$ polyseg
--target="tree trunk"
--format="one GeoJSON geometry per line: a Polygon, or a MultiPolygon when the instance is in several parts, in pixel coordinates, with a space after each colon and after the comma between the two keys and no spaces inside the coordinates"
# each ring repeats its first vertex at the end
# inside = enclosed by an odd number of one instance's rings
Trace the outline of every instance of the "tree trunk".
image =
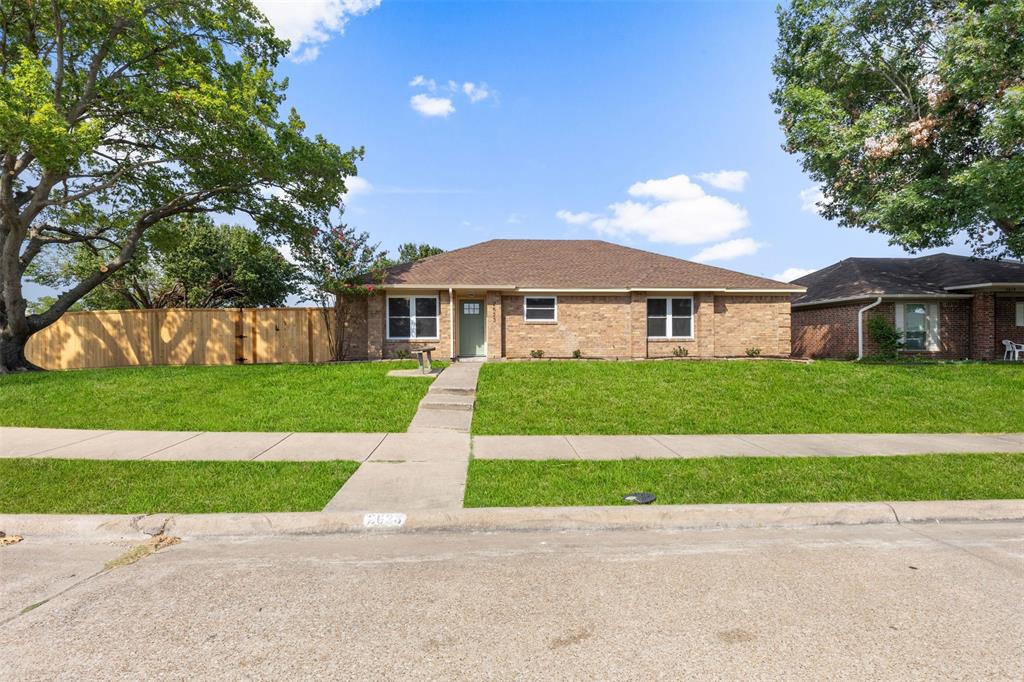
{"type": "Polygon", "coordinates": [[[43,369],[27,360],[25,350],[29,336],[14,335],[4,332],[0,332],[0,374],[6,374],[30,371],[40,371],[43,369]]]}

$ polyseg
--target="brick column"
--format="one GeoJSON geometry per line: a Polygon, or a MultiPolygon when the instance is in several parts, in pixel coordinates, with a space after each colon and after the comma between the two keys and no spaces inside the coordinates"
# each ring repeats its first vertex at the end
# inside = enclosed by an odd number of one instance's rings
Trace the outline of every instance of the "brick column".
{"type": "Polygon", "coordinates": [[[503,319],[501,293],[490,291],[485,295],[485,326],[487,359],[498,359],[503,357],[503,331],[502,327],[503,319]]]}
{"type": "Polygon", "coordinates": [[[633,358],[648,358],[647,335],[646,300],[645,294],[632,292],[630,303],[630,344],[629,355],[633,358]]]}
{"type": "Polygon", "coordinates": [[[972,299],[971,312],[971,358],[977,360],[994,360],[996,350],[995,327],[995,297],[993,293],[976,293],[972,299]]]}
{"type": "Polygon", "coordinates": [[[371,360],[379,360],[383,358],[384,322],[384,315],[385,295],[371,295],[367,301],[367,357],[371,360]]]}

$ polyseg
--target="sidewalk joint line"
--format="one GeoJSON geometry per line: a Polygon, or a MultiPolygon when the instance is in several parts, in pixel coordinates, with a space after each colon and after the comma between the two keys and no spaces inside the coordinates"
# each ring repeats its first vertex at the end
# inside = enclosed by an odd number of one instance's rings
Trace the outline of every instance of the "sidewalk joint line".
{"type": "Polygon", "coordinates": [[[282,438],[273,444],[249,459],[249,461],[253,461],[279,445],[294,434],[294,432],[289,432],[282,438]]]}
{"type": "Polygon", "coordinates": [[[566,442],[572,450],[574,454],[579,461],[583,459],[580,455],[573,443],[570,436],[564,435],[562,437],[566,442]]]}
{"type": "MultiPolygon", "coordinates": [[[[767,448],[756,443],[748,440],[741,434],[734,434],[737,439],[746,444],[757,449],[761,450],[769,455],[775,455],[772,451],[767,448]]],[[[764,434],[767,435],[773,435],[771,434],[764,434]]]]}
{"type": "Polygon", "coordinates": [[[144,460],[152,456],[168,449],[189,441],[207,432],[198,432],[181,440],[153,451],[139,458],[139,460],[144,460]]]}
{"type": "Polygon", "coordinates": [[[25,457],[37,457],[46,453],[56,450],[81,444],[117,431],[105,430],[97,434],[72,442],[27,454],[25,457]]]}
{"type": "Polygon", "coordinates": [[[389,433],[384,433],[382,437],[361,462],[365,462],[369,461],[372,456],[380,447],[383,443],[391,434],[389,433]]]}

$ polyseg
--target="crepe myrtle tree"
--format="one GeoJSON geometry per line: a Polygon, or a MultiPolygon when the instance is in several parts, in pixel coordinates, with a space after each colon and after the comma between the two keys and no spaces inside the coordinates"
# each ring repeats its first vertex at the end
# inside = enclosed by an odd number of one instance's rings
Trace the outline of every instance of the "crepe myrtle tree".
{"type": "Polygon", "coordinates": [[[842,224],[888,235],[891,242],[910,251],[947,245],[964,237],[979,256],[1024,255],[1024,0],[795,0],[778,11],[778,50],[773,66],[778,86],[772,95],[786,138],[786,150],[800,156],[805,171],[820,184],[824,198],[818,205],[821,214],[842,224]]]}
{"type": "Polygon", "coordinates": [[[274,79],[274,68],[289,48],[249,0],[92,0],[88,2],[8,0],[0,4],[0,315],[0,373],[36,369],[25,357],[25,346],[31,335],[51,324],[80,299],[131,262],[146,231],[176,216],[207,213],[248,214],[259,232],[278,240],[304,239],[314,225],[329,224],[332,209],[341,206],[345,177],[354,175],[363,149],[343,150],[319,136],[308,137],[298,113],[279,114],[288,82],[274,79]],[[55,297],[45,309],[28,314],[23,289],[27,268],[49,249],[77,245],[111,256],[55,297]]]}
{"type": "Polygon", "coordinates": [[[324,230],[314,229],[308,239],[293,244],[292,253],[302,272],[306,287],[307,298],[316,303],[323,318],[333,361],[346,360],[350,354],[350,328],[353,321],[353,305],[355,301],[374,295],[378,290],[377,284],[381,281],[389,264],[378,244],[371,243],[369,234],[344,225],[324,230]]]}

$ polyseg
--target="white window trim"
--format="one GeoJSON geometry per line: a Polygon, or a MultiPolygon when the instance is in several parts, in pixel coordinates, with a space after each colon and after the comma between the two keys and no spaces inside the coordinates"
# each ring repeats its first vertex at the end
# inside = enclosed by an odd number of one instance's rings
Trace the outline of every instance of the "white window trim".
{"type": "Polygon", "coordinates": [[[530,324],[556,324],[558,321],[558,297],[555,295],[534,295],[532,296],[523,296],[523,318],[525,323],[530,324]],[[527,299],[553,299],[554,303],[554,315],[553,319],[531,319],[527,317],[527,299]]]}
{"type": "Polygon", "coordinates": [[[1015,309],[1015,326],[1020,327],[1024,327],[1024,301],[1016,302],[1015,309]]]}
{"type": "Polygon", "coordinates": [[[926,308],[925,331],[925,349],[915,349],[901,348],[901,352],[916,353],[938,352],[942,350],[940,334],[941,314],[939,303],[924,301],[897,301],[895,307],[895,325],[901,336],[901,342],[905,347],[906,340],[905,319],[905,307],[909,305],[922,305],[926,308]]]}
{"type": "Polygon", "coordinates": [[[384,312],[386,321],[386,340],[400,342],[431,341],[439,341],[440,337],[440,308],[439,297],[436,295],[421,295],[411,294],[403,296],[387,296],[385,303],[385,308],[384,312]],[[430,337],[413,336],[407,337],[392,337],[390,329],[390,300],[395,299],[403,299],[409,302],[411,331],[416,329],[415,299],[421,299],[433,298],[435,302],[435,315],[437,334],[430,337]]]}
{"type": "Polygon", "coordinates": [[[655,296],[645,298],[645,332],[649,316],[647,313],[647,301],[652,300],[662,300],[666,301],[666,336],[655,336],[647,335],[647,339],[666,340],[695,340],[695,305],[693,296],[677,296],[661,297],[655,296]],[[671,304],[671,300],[689,300],[691,309],[690,320],[691,333],[687,336],[673,335],[674,330],[672,325],[671,304]]]}

